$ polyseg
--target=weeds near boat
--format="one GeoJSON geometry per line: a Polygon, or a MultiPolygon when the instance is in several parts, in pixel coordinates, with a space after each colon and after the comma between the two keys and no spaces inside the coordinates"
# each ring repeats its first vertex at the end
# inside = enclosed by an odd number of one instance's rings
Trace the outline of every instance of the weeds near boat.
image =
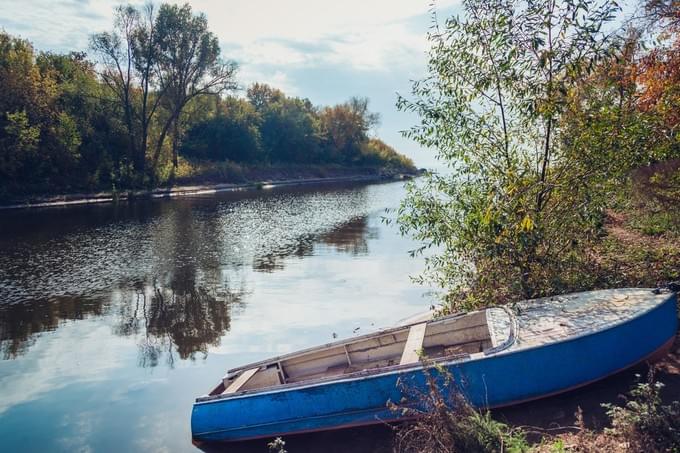
{"type": "Polygon", "coordinates": [[[540,452],[561,451],[554,448],[559,441],[563,446],[562,451],[592,453],[605,451],[614,452],[680,453],[680,401],[674,401],[667,405],[663,405],[660,393],[664,385],[654,379],[654,371],[650,370],[647,381],[636,384],[627,395],[623,396],[624,402],[622,406],[611,404],[601,404],[607,410],[610,426],[599,433],[585,427],[582,414],[577,413],[577,425],[578,429],[577,433],[562,435],[557,441],[544,445],[540,452]]]}
{"type": "Polygon", "coordinates": [[[608,410],[608,414],[612,422],[611,432],[616,436],[623,438],[634,450],[652,452],[680,452],[680,401],[674,401],[669,405],[662,405],[660,394],[663,384],[653,380],[653,374],[651,371],[648,383],[639,383],[631,391],[623,407],[617,407],[610,404],[604,405],[608,410]]]}
{"type": "Polygon", "coordinates": [[[282,438],[278,437],[271,442],[267,444],[270,453],[289,453],[285,449],[285,442],[282,438]]]}
{"type": "Polygon", "coordinates": [[[573,432],[552,434],[543,429],[535,427],[513,427],[493,419],[490,412],[472,407],[462,393],[454,386],[453,379],[445,370],[433,368],[436,372],[426,370],[427,393],[405,388],[408,399],[403,399],[399,404],[389,402],[388,407],[402,417],[415,418],[414,422],[401,424],[393,429],[395,434],[393,449],[394,453],[457,453],[461,452],[484,453],[555,453],[568,452],[591,453],[609,452],[634,453],[680,453],[680,401],[674,401],[668,405],[662,404],[661,391],[664,385],[654,379],[654,371],[650,370],[647,381],[636,384],[623,398],[623,405],[601,404],[607,411],[608,427],[600,432],[586,427],[583,414],[579,407],[574,426],[557,428],[573,432]],[[541,440],[536,443],[527,441],[527,433],[538,434],[541,440]],[[450,397],[445,397],[442,391],[442,385],[451,387],[450,397]]]}
{"type": "Polygon", "coordinates": [[[395,453],[459,453],[524,452],[529,450],[523,431],[519,429],[514,429],[505,424],[492,419],[489,411],[475,410],[455,385],[453,378],[447,371],[436,367],[426,371],[427,393],[405,387],[404,391],[412,401],[403,400],[399,403],[388,402],[388,408],[403,417],[416,418],[416,422],[400,425],[394,428],[395,434],[393,449],[395,453]],[[451,389],[447,398],[441,390],[442,385],[451,389]]]}

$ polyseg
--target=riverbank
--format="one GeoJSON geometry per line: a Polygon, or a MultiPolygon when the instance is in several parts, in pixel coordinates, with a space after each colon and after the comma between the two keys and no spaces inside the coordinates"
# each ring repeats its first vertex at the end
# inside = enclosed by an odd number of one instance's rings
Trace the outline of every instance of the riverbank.
{"type": "MultiPolygon", "coordinates": [[[[579,389],[551,397],[485,413],[475,411],[458,418],[442,413],[415,426],[436,440],[460,434],[458,442],[469,442],[478,447],[475,451],[492,453],[500,450],[531,453],[598,453],[604,451],[627,453],[679,451],[680,445],[680,332],[678,332],[669,353],[653,366],[640,365],[579,389]]],[[[594,264],[582,278],[583,286],[577,290],[624,287],[651,287],[664,286],[680,280],[680,218],[674,209],[662,209],[632,203],[607,211],[603,221],[602,236],[596,241],[592,250],[594,264]]],[[[420,439],[406,439],[406,447],[417,447],[420,439]]],[[[436,448],[418,449],[430,453],[443,451],[436,448]]],[[[416,451],[406,448],[396,451],[416,451]]]]}
{"type": "Polygon", "coordinates": [[[218,182],[221,180],[233,180],[233,177],[217,174],[205,175],[199,178],[182,178],[177,180],[177,185],[144,190],[110,191],[33,196],[17,198],[0,204],[0,210],[52,207],[130,201],[144,199],[171,198],[184,196],[203,195],[232,191],[262,190],[275,187],[326,184],[346,182],[369,183],[409,179],[421,175],[422,171],[389,170],[372,168],[326,167],[298,166],[300,167],[281,167],[255,168],[240,172],[236,182],[218,182]]]}

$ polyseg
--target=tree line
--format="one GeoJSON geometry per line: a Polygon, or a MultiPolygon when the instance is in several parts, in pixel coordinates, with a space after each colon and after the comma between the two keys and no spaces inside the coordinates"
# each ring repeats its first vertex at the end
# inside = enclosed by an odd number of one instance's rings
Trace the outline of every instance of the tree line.
{"type": "Polygon", "coordinates": [[[336,164],[348,166],[369,166],[413,169],[412,162],[379,139],[370,137],[370,130],[379,123],[379,116],[368,109],[368,99],[354,97],[341,104],[321,108],[313,105],[309,99],[287,96],[281,91],[267,85],[255,83],[247,89],[245,98],[231,97],[205,100],[210,104],[195,103],[193,112],[194,118],[203,118],[187,128],[180,152],[189,158],[253,163],[336,164]]]}
{"type": "Polygon", "coordinates": [[[388,166],[412,170],[412,162],[378,139],[371,137],[370,131],[378,123],[378,116],[368,110],[368,99],[352,98],[346,103],[330,107],[316,107],[307,99],[292,97],[266,85],[254,84],[244,94],[236,82],[237,63],[222,59],[217,37],[209,30],[206,16],[192,12],[190,5],[148,4],[142,7],[122,5],[115,9],[113,27],[110,31],[93,34],[90,39],[90,56],[84,52],[57,53],[36,51],[29,41],[0,32],[0,198],[29,194],[44,194],[81,190],[121,190],[169,184],[186,168],[209,168],[211,164],[227,161],[253,165],[288,164],[334,164],[346,166],[388,166]]]}

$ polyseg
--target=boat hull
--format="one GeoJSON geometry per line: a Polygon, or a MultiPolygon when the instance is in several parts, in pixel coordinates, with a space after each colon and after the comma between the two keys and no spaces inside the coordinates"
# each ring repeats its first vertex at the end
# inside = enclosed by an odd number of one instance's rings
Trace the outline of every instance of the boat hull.
{"type": "MultiPolygon", "coordinates": [[[[441,364],[454,379],[456,391],[462,392],[473,406],[480,407],[501,407],[556,394],[602,379],[648,359],[670,346],[677,331],[676,296],[669,296],[667,300],[640,316],[603,330],[536,347],[479,357],[464,361],[441,364]]],[[[387,408],[387,401],[399,402],[427,389],[426,374],[421,366],[371,375],[242,395],[227,398],[195,402],[192,414],[192,432],[195,439],[201,441],[236,441],[363,425],[398,420],[400,414],[387,408]]],[[[453,388],[445,386],[441,389],[445,397],[453,388]]],[[[439,373],[436,368],[429,368],[431,375],[437,378],[439,373]]]]}

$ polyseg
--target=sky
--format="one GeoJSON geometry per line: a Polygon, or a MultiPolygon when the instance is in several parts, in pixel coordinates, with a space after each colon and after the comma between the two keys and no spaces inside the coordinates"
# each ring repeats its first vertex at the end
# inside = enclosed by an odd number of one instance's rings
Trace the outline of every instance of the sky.
{"type": "MultiPolygon", "coordinates": [[[[418,144],[402,137],[400,131],[418,123],[417,116],[396,110],[397,93],[409,95],[412,80],[425,77],[428,45],[426,35],[431,22],[429,11],[432,0],[246,0],[189,0],[194,11],[206,14],[210,29],[219,37],[223,58],[239,62],[238,83],[245,87],[254,82],[264,82],[281,89],[288,94],[308,98],[316,105],[328,105],[343,102],[353,96],[361,96],[370,98],[370,109],[381,114],[381,123],[375,133],[387,143],[412,158],[419,167],[436,167],[433,151],[420,148],[418,144]]],[[[0,11],[0,28],[11,34],[30,40],[38,50],[62,52],[87,50],[89,36],[93,33],[109,30],[112,26],[113,8],[121,2],[101,0],[2,0],[0,11]]],[[[436,7],[440,18],[457,13],[459,0],[436,0],[436,7]]]]}

